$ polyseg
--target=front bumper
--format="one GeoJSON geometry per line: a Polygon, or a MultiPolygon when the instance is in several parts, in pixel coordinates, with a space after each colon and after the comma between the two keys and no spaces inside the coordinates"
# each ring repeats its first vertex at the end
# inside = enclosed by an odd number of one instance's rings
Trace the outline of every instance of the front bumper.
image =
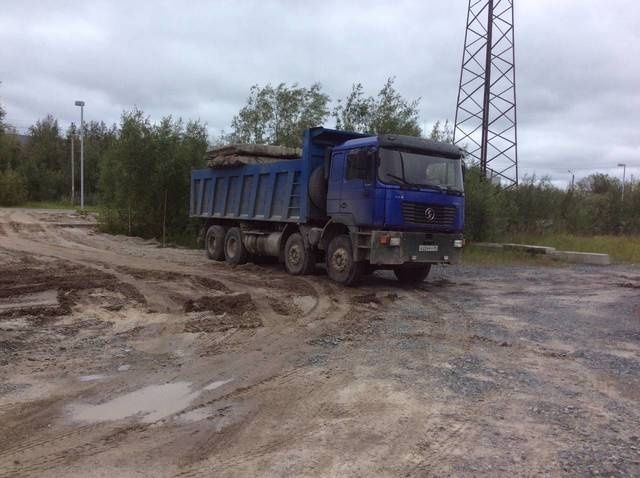
{"type": "Polygon", "coordinates": [[[432,264],[456,264],[460,262],[464,240],[462,234],[453,234],[391,231],[372,231],[369,262],[374,265],[432,264]]]}

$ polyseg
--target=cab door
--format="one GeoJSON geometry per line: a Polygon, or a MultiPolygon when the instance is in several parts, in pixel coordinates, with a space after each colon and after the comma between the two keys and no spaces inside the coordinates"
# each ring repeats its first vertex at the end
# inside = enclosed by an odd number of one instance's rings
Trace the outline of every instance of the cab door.
{"type": "Polygon", "coordinates": [[[375,150],[368,148],[349,150],[345,157],[339,204],[340,212],[350,219],[350,223],[361,226],[368,226],[373,224],[374,209],[375,175],[375,150]]]}

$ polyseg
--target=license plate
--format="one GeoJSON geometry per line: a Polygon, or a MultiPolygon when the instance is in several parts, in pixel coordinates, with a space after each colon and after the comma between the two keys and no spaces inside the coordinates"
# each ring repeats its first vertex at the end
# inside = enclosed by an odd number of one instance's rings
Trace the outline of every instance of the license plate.
{"type": "Polygon", "coordinates": [[[437,252],[438,250],[438,245],[419,245],[419,252],[437,252]]]}

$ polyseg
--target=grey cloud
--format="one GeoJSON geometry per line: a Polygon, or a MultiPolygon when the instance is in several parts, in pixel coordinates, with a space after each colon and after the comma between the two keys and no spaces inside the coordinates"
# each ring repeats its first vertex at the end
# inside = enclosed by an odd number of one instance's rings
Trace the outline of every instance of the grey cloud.
{"type": "MultiPolygon", "coordinates": [[[[421,119],[427,127],[438,119],[453,119],[467,2],[378,1],[342,2],[331,0],[318,5],[295,1],[195,2],[180,4],[173,2],[14,2],[4,5],[0,25],[0,98],[8,113],[8,121],[24,127],[50,112],[65,126],[78,117],[72,101],[85,98],[88,118],[117,122],[122,111],[137,106],[155,118],[170,114],[207,121],[213,135],[229,126],[232,117],[242,105],[252,84],[295,82],[306,85],[319,80],[333,99],[345,96],[353,82],[361,81],[369,93],[376,93],[388,76],[396,75],[399,90],[409,98],[421,97],[421,119]]],[[[521,0],[516,2],[516,44],[519,111],[520,171],[551,175],[560,181],[569,179],[568,168],[587,174],[595,169],[618,175],[617,162],[628,162],[630,173],[640,174],[639,130],[640,90],[640,39],[637,32],[640,8],[634,1],[616,0],[603,4],[594,0],[521,0]]]]}

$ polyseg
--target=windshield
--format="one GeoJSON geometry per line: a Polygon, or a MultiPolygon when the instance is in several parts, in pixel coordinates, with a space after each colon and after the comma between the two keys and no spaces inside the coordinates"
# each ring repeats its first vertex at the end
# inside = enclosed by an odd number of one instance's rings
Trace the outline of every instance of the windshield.
{"type": "Polygon", "coordinates": [[[418,187],[428,187],[459,191],[463,191],[463,185],[461,163],[461,159],[446,158],[411,152],[392,150],[381,148],[379,154],[378,176],[380,180],[387,183],[418,187]]]}

